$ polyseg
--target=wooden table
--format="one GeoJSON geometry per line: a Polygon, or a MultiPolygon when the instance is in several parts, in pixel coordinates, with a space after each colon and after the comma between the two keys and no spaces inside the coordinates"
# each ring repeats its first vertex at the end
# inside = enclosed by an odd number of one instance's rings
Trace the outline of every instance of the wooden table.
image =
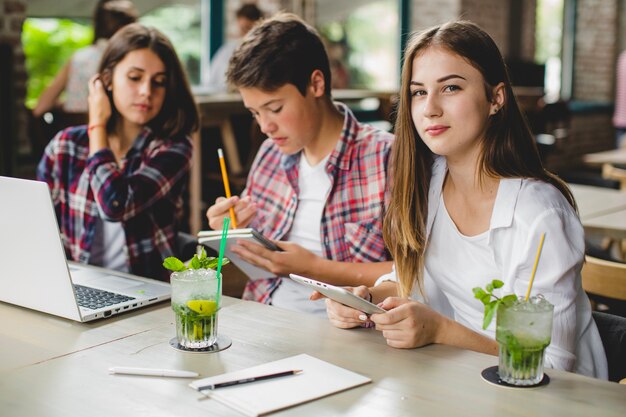
{"type": "Polygon", "coordinates": [[[611,245],[616,245],[615,256],[626,257],[626,191],[615,190],[607,188],[573,184],[569,184],[577,203],[582,224],[588,237],[602,238],[604,243],[602,245],[608,247],[611,245]]]}
{"type": "MultiPolygon", "coordinates": [[[[587,221],[591,219],[621,211],[626,209],[626,192],[612,189],[585,185],[573,184],[568,184],[573,194],[578,205],[579,213],[583,224],[587,221]]],[[[621,222],[626,226],[626,217],[624,217],[621,222]]]]}
{"type": "Polygon", "coordinates": [[[583,161],[588,164],[602,165],[603,164],[626,164],[626,148],[622,148],[616,149],[600,152],[587,154],[583,156],[583,161]]]}
{"type": "Polygon", "coordinates": [[[622,167],[626,165],[626,148],[622,148],[601,152],[588,154],[583,156],[583,161],[590,165],[601,165],[602,169],[602,177],[608,179],[619,181],[621,190],[626,192],[626,170],[622,167]]]}
{"type": "Polygon", "coordinates": [[[76,323],[0,303],[0,314],[2,318],[0,368],[0,408],[6,416],[95,417],[116,415],[169,416],[238,416],[235,412],[211,400],[204,400],[188,386],[189,380],[169,378],[111,375],[107,371],[110,366],[135,366],[195,370],[204,377],[241,369],[298,354],[305,353],[372,378],[372,383],[276,413],[277,416],[451,416],[502,417],[547,415],[554,416],[622,416],[626,406],[626,386],[555,370],[548,370],[551,380],[550,385],[536,389],[506,389],[490,385],[480,378],[481,370],[498,362],[496,357],[439,345],[410,350],[389,348],[379,332],[369,329],[343,330],[332,327],[327,320],[263,305],[225,297],[225,305],[220,313],[219,332],[232,338],[233,345],[220,353],[193,354],[176,351],[167,344],[174,334],[173,313],[167,303],[90,324],[76,323]]]}

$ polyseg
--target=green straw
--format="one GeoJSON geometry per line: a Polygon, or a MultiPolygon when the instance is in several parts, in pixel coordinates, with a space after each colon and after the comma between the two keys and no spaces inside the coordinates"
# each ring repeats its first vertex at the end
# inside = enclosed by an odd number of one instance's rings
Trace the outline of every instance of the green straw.
{"type": "Polygon", "coordinates": [[[219,308],[222,289],[222,278],[221,271],[223,259],[224,254],[226,245],[228,231],[230,222],[230,219],[227,215],[224,219],[221,239],[220,244],[220,248],[218,257],[217,272],[218,285],[217,302],[219,308]]]}

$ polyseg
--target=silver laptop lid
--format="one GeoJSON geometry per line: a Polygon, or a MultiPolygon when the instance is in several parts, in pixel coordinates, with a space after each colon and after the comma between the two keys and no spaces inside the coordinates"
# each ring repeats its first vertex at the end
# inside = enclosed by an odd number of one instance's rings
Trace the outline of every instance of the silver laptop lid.
{"type": "Polygon", "coordinates": [[[14,178],[0,177],[0,300],[6,302],[71,319],[82,321],[75,298],[55,215],[47,184],[40,182],[14,178]]]}

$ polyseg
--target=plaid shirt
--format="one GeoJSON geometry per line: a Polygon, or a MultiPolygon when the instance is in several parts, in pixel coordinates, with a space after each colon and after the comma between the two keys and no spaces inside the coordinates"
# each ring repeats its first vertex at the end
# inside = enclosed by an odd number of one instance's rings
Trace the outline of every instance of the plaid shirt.
{"type": "MultiPolygon", "coordinates": [[[[385,200],[387,188],[387,164],[393,135],[358,122],[350,110],[344,104],[336,103],[338,110],[345,115],[342,135],[326,164],[326,170],[331,182],[331,188],[324,207],[320,228],[320,238],[324,257],[337,261],[354,262],[377,262],[390,260],[382,239],[382,219],[386,207],[385,200]]],[[[249,195],[258,205],[257,214],[250,226],[272,239],[280,240],[291,230],[298,204],[298,168],[302,151],[292,155],[283,154],[271,140],[266,140],[261,147],[252,166],[243,195],[249,195]]],[[[242,298],[269,304],[273,292],[282,281],[278,278],[249,280],[242,298]]]]}
{"type": "Polygon", "coordinates": [[[182,211],[182,194],[188,182],[192,149],[191,140],[187,137],[180,139],[162,139],[155,136],[148,127],[143,129],[119,167],[111,150],[103,149],[89,157],[89,141],[86,126],[70,127],[59,132],[46,148],[37,170],[37,179],[47,182],[50,189],[67,256],[72,260],[84,263],[89,263],[99,213],[98,206],[102,209],[104,220],[121,222],[124,230],[130,271],[134,274],[167,280],[168,275],[161,265],[164,257],[174,255],[177,235],[177,221],[182,211]]]}

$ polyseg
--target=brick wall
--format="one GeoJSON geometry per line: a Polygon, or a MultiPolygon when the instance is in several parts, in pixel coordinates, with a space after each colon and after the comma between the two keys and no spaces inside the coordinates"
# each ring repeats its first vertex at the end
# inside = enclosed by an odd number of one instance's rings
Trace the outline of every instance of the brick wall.
{"type": "MultiPolygon", "coordinates": [[[[12,46],[14,55],[13,59],[14,63],[14,88],[16,123],[16,142],[18,154],[27,154],[30,150],[30,146],[27,134],[27,124],[26,111],[24,105],[26,93],[26,82],[27,78],[24,55],[21,43],[21,33],[26,11],[26,0],[0,0],[0,43],[12,46]]],[[[0,140],[10,140],[14,139],[6,136],[6,132],[0,132],[0,140]]],[[[6,65],[6,63],[0,63],[0,65],[6,65]]]]}
{"type": "Polygon", "coordinates": [[[577,0],[577,25],[575,43],[576,43],[574,73],[573,98],[577,100],[609,102],[614,100],[614,80],[615,64],[618,52],[618,0],[577,0]]]}
{"type": "Polygon", "coordinates": [[[440,0],[436,1],[426,0],[415,0],[411,2],[411,31],[420,31],[432,26],[444,23],[450,20],[457,19],[461,13],[461,0],[440,0]]]}
{"type": "Polygon", "coordinates": [[[614,132],[611,121],[611,115],[606,113],[599,112],[593,113],[577,113],[573,115],[569,131],[569,137],[557,145],[555,152],[547,158],[546,165],[551,171],[558,172],[564,170],[570,170],[574,167],[581,165],[581,156],[585,154],[609,149],[614,147],[614,132]]]}
{"type": "Polygon", "coordinates": [[[474,22],[483,28],[492,37],[499,48],[503,56],[507,56],[509,43],[509,21],[510,5],[509,1],[495,0],[464,0],[462,3],[461,17],[474,22]]]}
{"type": "Polygon", "coordinates": [[[424,0],[416,0],[411,3],[411,31],[419,31],[434,25],[457,19],[465,19],[473,21],[478,24],[491,35],[505,57],[508,53],[511,1],[523,1],[522,27],[523,31],[521,35],[521,56],[527,59],[532,59],[534,55],[535,41],[534,37],[535,27],[535,16],[536,0],[442,0],[438,1],[424,0]]]}

